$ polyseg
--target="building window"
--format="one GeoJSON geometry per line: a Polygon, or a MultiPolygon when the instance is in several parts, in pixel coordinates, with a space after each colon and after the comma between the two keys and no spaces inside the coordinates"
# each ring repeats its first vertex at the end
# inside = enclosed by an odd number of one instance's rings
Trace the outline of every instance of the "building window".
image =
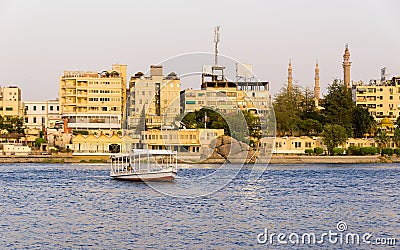
{"type": "Polygon", "coordinates": [[[36,111],[36,106],[33,106],[33,110],[36,111]]]}
{"type": "Polygon", "coordinates": [[[305,147],[307,148],[311,148],[311,142],[305,142],[305,147]]]}
{"type": "Polygon", "coordinates": [[[393,100],[393,96],[390,96],[390,100],[393,100]]]}
{"type": "Polygon", "coordinates": [[[33,123],[36,123],[36,117],[33,117],[33,123]]]}
{"type": "Polygon", "coordinates": [[[25,117],[25,123],[28,123],[28,119],[29,118],[25,117]]]}
{"type": "Polygon", "coordinates": [[[50,106],[50,111],[53,111],[53,106],[50,106]]]}
{"type": "Polygon", "coordinates": [[[295,148],[297,148],[301,147],[301,142],[294,142],[295,148]]]}
{"type": "Polygon", "coordinates": [[[6,111],[13,111],[13,108],[11,107],[6,107],[6,111]]]}
{"type": "Polygon", "coordinates": [[[42,111],[46,110],[45,109],[45,106],[42,106],[42,111]]]}
{"type": "Polygon", "coordinates": [[[42,117],[42,124],[45,124],[45,117],[42,117]]]}
{"type": "Polygon", "coordinates": [[[59,106],[57,106],[57,111],[59,111],[59,106]]]}
{"type": "Polygon", "coordinates": [[[102,111],[107,111],[107,107],[102,107],[102,111]]]}

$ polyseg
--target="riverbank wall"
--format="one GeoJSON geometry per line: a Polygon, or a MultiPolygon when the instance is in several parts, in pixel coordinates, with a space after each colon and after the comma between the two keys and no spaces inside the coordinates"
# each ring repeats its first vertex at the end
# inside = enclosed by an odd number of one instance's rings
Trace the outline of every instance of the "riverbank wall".
{"type": "MultiPolygon", "coordinates": [[[[342,164],[357,164],[380,163],[385,163],[400,162],[400,158],[396,157],[383,157],[379,155],[369,156],[318,156],[284,155],[273,155],[269,161],[266,159],[257,161],[257,163],[264,164],[342,164]]],[[[25,163],[109,163],[109,156],[73,156],[70,154],[65,155],[40,155],[18,156],[0,156],[0,164],[25,163]]],[[[187,158],[185,157],[180,160],[181,163],[202,164],[220,164],[224,163],[224,159],[206,159],[201,161],[196,159],[195,161],[193,157],[187,158]]]]}

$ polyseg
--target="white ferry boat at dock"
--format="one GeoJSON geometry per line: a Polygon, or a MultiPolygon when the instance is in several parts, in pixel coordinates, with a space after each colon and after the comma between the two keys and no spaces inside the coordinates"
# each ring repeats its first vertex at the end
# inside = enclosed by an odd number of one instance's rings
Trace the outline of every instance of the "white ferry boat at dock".
{"type": "Polygon", "coordinates": [[[111,156],[111,164],[110,177],[120,180],[137,181],[173,181],[177,174],[177,151],[161,150],[134,149],[130,153],[122,154],[118,154],[111,156]]]}

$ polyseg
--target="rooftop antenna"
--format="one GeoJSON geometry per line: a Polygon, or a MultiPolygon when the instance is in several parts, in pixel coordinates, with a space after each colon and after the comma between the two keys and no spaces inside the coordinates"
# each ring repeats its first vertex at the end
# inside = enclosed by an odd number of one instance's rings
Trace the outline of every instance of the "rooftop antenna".
{"type": "Polygon", "coordinates": [[[219,32],[220,26],[216,26],[214,30],[214,35],[215,51],[215,65],[218,65],[218,44],[220,40],[219,32]]]}

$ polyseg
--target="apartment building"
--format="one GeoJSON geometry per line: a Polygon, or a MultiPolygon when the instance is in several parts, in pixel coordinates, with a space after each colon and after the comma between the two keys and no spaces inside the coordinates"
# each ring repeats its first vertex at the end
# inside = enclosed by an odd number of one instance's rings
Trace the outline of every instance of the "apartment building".
{"type": "Polygon", "coordinates": [[[176,118],[180,112],[180,78],[173,72],[163,77],[163,68],[159,65],[152,65],[150,68],[150,76],[145,76],[141,71],[132,76],[129,83],[129,89],[127,111],[127,129],[138,133],[135,134],[140,134],[140,131],[147,129],[152,129],[173,126],[176,118]]]}
{"type": "Polygon", "coordinates": [[[252,80],[231,82],[225,79],[223,66],[212,66],[210,71],[203,72],[202,77],[201,90],[187,89],[181,93],[181,104],[183,113],[193,112],[202,108],[206,107],[217,110],[222,113],[235,113],[239,110],[244,110],[252,112],[256,114],[267,114],[271,109],[271,99],[269,93],[269,83],[252,80]]]}
{"type": "Polygon", "coordinates": [[[2,117],[6,117],[6,116],[10,117],[14,116],[21,117],[23,116],[23,105],[21,99],[21,89],[15,86],[11,86],[7,87],[0,87],[0,114],[2,117]]]}
{"type": "Polygon", "coordinates": [[[389,118],[393,123],[400,115],[400,76],[396,76],[391,79],[372,80],[367,84],[360,83],[356,84],[353,83],[353,98],[357,105],[360,106],[367,107],[371,115],[379,122],[384,118],[389,118]]]}
{"type": "Polygon", "coordinates": [[[61,118],[59,104],[59,100],[51,100],[47,101],[24,101],[24,122],[26,127],[32,129],[38,129],[40,130],[44,128],[55,128],[56,124],[61,122],[61,118]]]}
{"type": "Polygon", "coordinates": [[[68,119],[68,128],[75,130],[84,130],[88,131],[99,130],[121,130],[124,118],[124,114],[126,99],[126,65],[114,64],[112,70],[99,72],[67,71],[60,77],[59,100],[60,110],[62,119],[68,119]]]}

